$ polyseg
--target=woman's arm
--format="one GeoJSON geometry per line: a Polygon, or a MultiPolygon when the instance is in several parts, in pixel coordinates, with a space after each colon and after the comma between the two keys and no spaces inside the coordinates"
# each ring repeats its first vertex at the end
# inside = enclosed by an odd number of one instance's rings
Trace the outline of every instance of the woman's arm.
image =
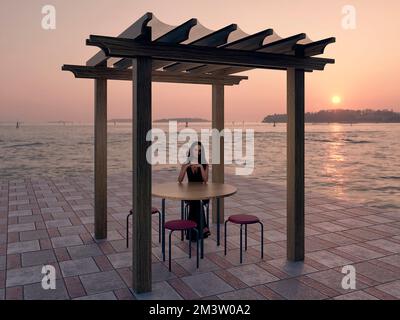
{"type": "Polygon", "coordinates": [[[206,168],[204,169],[203,165],[200,165],[200,168],[204,184],[205,183],[209,182],[208,181],[209,165],[206,165],[206,168]]]}
{"type": "Polygon", "coordinates": [[[190,165],[188,164],[183,164],[181,167],[181,169],[178,177],[178,181],[180,184],[183,180],[185,176],[187,168],[190,165]]]}

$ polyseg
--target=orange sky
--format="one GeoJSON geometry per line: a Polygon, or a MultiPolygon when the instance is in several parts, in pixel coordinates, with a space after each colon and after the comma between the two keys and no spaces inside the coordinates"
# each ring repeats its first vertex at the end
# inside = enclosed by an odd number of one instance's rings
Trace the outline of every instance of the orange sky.
{"type": "MultiPolygon", "coordinates": [[[[337,42],[328,47],[324,56],[336,59],[336,65],[328,65],[323,72],[317,71],[306,76],[306,111],[312,111],[327,108],[391,108],[400,112],[399,78],[400,66],[398,59],[400,48],[399,36],[400,24],[400,0],[354,0],[350,1],[290,0],[219,1],[135,0],[84,0],[80,1],[52,0],[2,0],[0,22],[2,71],[0,75],[0,121],[19,121],[30,122],[63,120],[89,122],[93,121],[93,80],[74,79],[71,73],[59,71],[62,64],[83,64],[99,49],[86,46],[85,41],[91,33],[115,36],[146,12],[152,12],[162,21],[176,26],[194,16],[209,29],[218,29],[231,23],[236,23],[247,33],[254,33],[267,28],[272,28],[282,37],[304,32],[314,41],[335,35],[337,42]],[[57,11],[56,30],[46,31],[41,28],[41,7],[47,4],[53,4],[57,11]],[[342,29],[342,7],[347,4],[355,5],[357,16],[357,25],[355,31],[342,29]],[[330,99],[337,94],[343,99],[339,106],[333,106],[330,99]]],[[[286,94],[285,71],[256,70],[244,73],[250,78],[239,86],[226,88],[226,121],[260,121],[265,115],[273,113],[285,113],[286,94]]],[[[153,87],[153,118],[174,117],[211,117],[211,86],[155,83],[153,87]]],[[[110,82],[109,89],[109,118],[126,118],[131,116],[131,87],[130,82],[110,82]]]]}

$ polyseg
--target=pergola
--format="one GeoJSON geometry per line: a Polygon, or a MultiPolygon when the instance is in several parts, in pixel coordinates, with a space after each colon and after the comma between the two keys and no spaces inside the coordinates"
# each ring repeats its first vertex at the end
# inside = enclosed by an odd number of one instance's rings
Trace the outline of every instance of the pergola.
{"type": "MultiPolygon", "coordinates": [[[[152,280],[151,269],[152,262],[151,229],[151,185],[152,181],[151,166],[146,159],[146,151],[151,142],[146,140],[146,134],[152,127],[151,81],[161,82],[201,84],[212,85],[212,127],[220,130],[224,130],[224,86],[237,85],[248,77],[233,74],[256,68],[282,70],[287,72],[287,259],[293,261],[304,261],[304,206],[304,101],[305,73],[324,69],[326,64],[334,63],[333,59],[314,57],[323,53],[328,44],[335,42],[335,37],[313,42],[303,33],[284,38],[279,37],[272,29],[266,29],[251,35],[245,34],[235,23],[215,31],[207,29],[195,19],[191,19],[178,26],[172,26],[161,22],[151,13],[146,13],[117,37],[91,35],[85,44],[103,49],[87,61],[86,65],[63,65],[62,70],[70,71],[78,78],[87,78],[94,79],[95,135],[95,175],[95,207],[94,222],[96,239],[105,239],[107,235],[107,80],[125,80],[132,81],[133,95],[132,118],[132,142],[133,146],[132,171],[132,201],[134,213],[133,218],[132,242],[133,258],[132,267],[133,279],[132,288],[138,293],[151,291],[152,280]]],[[[212,164],[212,182],[224,182],[223,136],[220,140],[220,164],[212,164]]],[[[221,203],[220,221],[224,221],[223,203],[221,203]]],[[[213,222],[216,222],[216,210],[213,202],[213,222]]]]}

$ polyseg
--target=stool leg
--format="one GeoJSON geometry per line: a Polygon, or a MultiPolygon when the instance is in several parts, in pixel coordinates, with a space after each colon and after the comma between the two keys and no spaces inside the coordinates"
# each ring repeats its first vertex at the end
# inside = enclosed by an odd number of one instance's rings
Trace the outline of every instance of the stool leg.
{"type": "Polygon", "coordinates": [[[247,223],[245,226],[245,251],[247,251],[247,223]]]}
{"type": "Polygon", "coordinates": [[[132,214],[133,213],[129,213],[127,216],[126,221],[126,247],[129,248],[129,218],[132,214]]]}
{"type": "MultiPolygon", "coordinates": [[[[184,220],[184,202],[185,201],[181,200],[181,220],[184,220]]],[[[185,240],[184,239],[184,230],[182,230],[181,233],[181,241],[185,240]]]]}
{"type": "Polygon", "coordinates": [[[209,204],[206,205],[207,217],[207,224],[208,228],[210,228],[209,219],[209,204]]]}
{"type": "Polygon", "coordinates": [[[195,231],[196,235],[196,266],[198,270],[199,267],[199,234],[196,228],[192,229],[195,231]]]}
{"type": "Polygon", "coordinates": [[[242,265],[242,254],[243,256],[242,251],[242,245],[243,247],[242,242],[242,232],[243,226],[241,223],[240,228],[240,262],[242,265]]]}
{"type": "Polygon", "coordinates": [[[263,259],[263,251],[264,247],[263,242],[263,231],[264,229],[263,224],[264,223],[260,222],[259,223],[261,227],[261,259],[263,259]]]}
{"type": "Polygon", "coordinates": [[[161,241],[162,251],[163,261],[165,261],[165,199],[162,199],[162,227],[161,225],[162,239],[161,237],[162,243],[161,241]]]}
{"type": "Polygon", "coordinates": [[[171,250],[172,246],[171,244],[171,240],[172,232],[174,231],[170,231],[169,236],[169,242],[168,246],[169,250],[169,270],[171,273],[171,250]]]}
{"type": "Polygon", "coordinates": [[[158,211],[159,221],[159,243],[161,243],[161,233],[162,231],[161,232],[162,225],[161,218],[162,220],[161,213],[162,212],[158,211]]]}
{"type": "Polygon", "coordinates": [[[226,220],[224,224],[224,255],[228,254],[227,253],[227,224],[228,220],[226,220]]]}
{"type": "Polygon", "coordinates": [[[192,248],[191,241],[191,237],[192,229],[190,229],[188,230],[189,238],[189,258],[191,258],[191,246],[192,248]]]}

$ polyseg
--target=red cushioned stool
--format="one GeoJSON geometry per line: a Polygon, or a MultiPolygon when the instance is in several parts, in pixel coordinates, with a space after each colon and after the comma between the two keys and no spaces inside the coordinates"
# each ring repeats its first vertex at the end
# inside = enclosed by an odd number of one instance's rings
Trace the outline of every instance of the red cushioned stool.
{"type": "Polygon", "coordinates": [[[228,218],[225,222],[224,229],[225,230],[224,235],[224,253],[226,256],[227,252],[227,223],[230,222],[236,224],[240,224],[240,263],[242,263],[242,231],[244,225],[245,227],[245,250],[247,250],[247,225],[252,224],[256,224],[256,223],[260,224],[261,228],[261,257],[263,260],[263,224],[259,219],[258,217],[251,215],[239,214],[237,215],[233,215],[228,218]]]}
{"type": "Polygon", "coordinates": [[[191,232],[194,231],[196,232],[196,243],[197,247],[196,254],[196,265],[198,269],[199,267],[199,236],[196,222],[189,220],[170,220],[172,221],[167,221],[165,224],[165,229],[166,229],[170,230],[169,237],[169,242],[168,246],[169,250],[169,271],[171,271],[171,237],[173,232],[176,231],[185,231],[189,232],[189,258],[191,258],[191,232]]]}
{"type": "MultiPolygon", "coordinates": [[[[157,214],[158,214],[159,222],[159,244],[161,241],[161,212],[156,207],[152,207],[151,213],[152,215],[157,214]]],[[[129,218],[132,214],[133,216],[133,210],[130,210],[130,212],[128,215],[126,219],[126,246],[129,247],[129,218]]]]}

